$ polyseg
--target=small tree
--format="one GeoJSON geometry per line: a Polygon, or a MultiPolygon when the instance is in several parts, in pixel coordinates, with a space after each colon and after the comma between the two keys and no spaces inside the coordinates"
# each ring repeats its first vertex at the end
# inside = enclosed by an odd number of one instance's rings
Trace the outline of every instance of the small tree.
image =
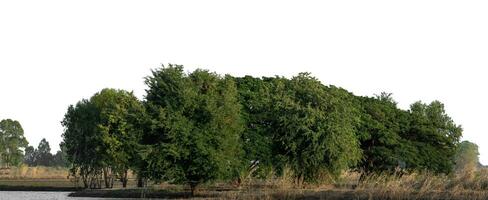
{"type": "Polygon", "coordinates": [[[52,166],[53,164],[53,156],[51,153],[51,149],[48,141],[44,138],[40,141],[40,142],[36,151],[35,156],[35,165],[38,166],[52,166]]]}
{"type": "Polygon", "coordinates": [[[472,176],[476,170],[478,166],[479,162],[479,155],[478,146],[475,144],[471,142],[467,141],[463,141],[458,145],[455,157],[455,172],[459,174],[463,174],[465,175],[472,176]]]}
{"type": "Polygon", "coordinates": [[[29,166],[35,166],[36,158],[36,151],[34,147],[30,146],[29,146],[25,148],[24,163],[28,165],[29,166]]]}

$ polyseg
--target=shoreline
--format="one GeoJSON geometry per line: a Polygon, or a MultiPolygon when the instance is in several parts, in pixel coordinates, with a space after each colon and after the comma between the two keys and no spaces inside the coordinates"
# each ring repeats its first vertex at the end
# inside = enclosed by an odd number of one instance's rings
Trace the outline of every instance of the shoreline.
{"type": "Polygon", "coordinates": [[[82,190],[80,188],[72,187],[58,187],[52,186],[54,187],[44,186],[14,186],[4,185],[0,185],[0,191],[30,191],[43,192],[41,191],[50,192],[74,192],[82,190]]]}
{"type": "Polygon", "coordinates": [[[151,189],[136,189],[138,188],[123,189],[119,188],[115,189],[83,189],[71,187],[49,187],[27,186],[10,186],[0,185],[0,191],[22,191],[45,192],[69,192],[68,197],[101,198],[110,198],[121,199],[128,198],[133,199],[146,198],[169,199],[241,199],[245,200],[258,199],[295,199],[306,200],[317,199],[336,200],[355,199],[359,200],[376,199],[428,199],[432,200],[441,199],[450,199],[454,200],[461,199],[475,199],[483,191],[473,191],[461,193],[455,193],[435,191],[426,192],[412,191],[404,191],[393,195],[392,191],[372,189],[326,189],[322,190],[290,189],[254,189],[232,190],[219,191],[217,190],[207,190],[203,189],[197,192],[195,196],[191,196],[189,191],[185,190],[151,189]]]}

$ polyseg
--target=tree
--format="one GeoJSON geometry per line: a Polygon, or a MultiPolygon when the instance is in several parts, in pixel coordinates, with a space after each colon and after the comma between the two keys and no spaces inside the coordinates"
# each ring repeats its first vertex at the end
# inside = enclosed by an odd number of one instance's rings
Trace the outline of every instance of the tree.
{"type": "Polygon", "coordinates": [[[36,160],[36,151],[34,147],[30,146],[29,146],[25,148],[24,163],[28,165],[29,166],[35,166],[36,160]]]}
{"type": "Polygon", "coordinates": [[[104,151],[101,147],[101,138],[97,130],[97,123],[99,120],[98,112],[94,104],[88,100],[83,99],[74,106],[70,105],[62,123],[65,129],[62,136],[63,138],[63,143],[66,148],[67,158],[71,165],[70,171],[73,176],[80,176],[85,188],[91,187],[93,188],[100,187],[101,183],[98,181],[101,174],[102,167],[104,167],[103,159],[104,151]]]}
{"type": "Polygon", "coordinates": [[[37,166],[60,167],[69,167],[66,159],[65,150],[62,143],[60,146],[61,148],[54,156],[51,152],[51,149],[48,141],[44,137],[40,142],[37,149],[29,145],[25,150],[24,163],[30,166],[37,166]]]}
{"type": "Polygon", "coordinates": [[[440,173],[450,173],[454,167],[454,158],[459,141],[462,134],[462,128],[454,123],[452,119],[446,114],[443,104],[437,100],[427,105],[420,102],[417,102],[411,105],[410,112],[410,129],[403,137],[409,140],[409,144],[413,146],[414,149],[417,149],[415,155],[410,155],[416,157],[415,159],[411,159],[413,162],[407,164],[412,166],[417,169],[425,169],[440,173]]]}
{"type": "Polygon", "coordinates": [[[53,164],[53,156],[51,153],[51,149],[48,141],[44,138],[40,141],[40,142],[36,151],[35,156],[35,166],[52,166],[53,164]]]}
{"type": "Polygon", "coordinates": [[[83,100],[79,102],[74,106],[69,107],[62,124],[65,128],[63,135],[63,146],[66,150],[66,154],[68,159],[72,165],[72,174],[77,174],[81,175],[84,181],[85,187],[101,187],[100,179],[105,180],[105,187],[112,187],[113,183],[113,174],[119,177],[125,187],[127,183],[127,176],[128,170],[133,162],[138,159],[137,147],[141,133],[138,122],[143,111],[142,105],[132,93],[122,90],[108,89],[104,89],[94,95],[88,100],[83,100]]]}
{"type": "Polygon", "coordinates": [[[241,136],[243,145],[244,155],[244,162],[249,163],[246,169],[247,176],[251,176],[253,172],[272,166],[273,154],[272,148],[273,140],[273,127],[271,126],[274,116],[271,109],[273,104],[271,97],[270,82],[275,78],[256,78],[249,76],[241,78],[235,78],[236,85],[237,85],[239,101],[242,107],[241,112],[241,117],[245,126],[245,128],[241,136]]]}
{"type": "Polygon", "coordinates": [[[467,141],[462,141],[458,146],[455,157],[455,170],[457,173],[461,173],[472,174],[476,169],[479,163],[479,155],[478,146],[474,143],[467,141]]]}
{"type": "Polygon", "coordinates": [[[7,119],[0,121],[0,160],[2,165],[8,168],[12,166],[16,166],[22,163],[23,159],[23,149],[27,147],[28,143],[24,136],[24,132],[20,123],[18,121],[7,119]]]}
{"type": "Polygon", "coordinates": [[[60,142],[62,143],[58,146],[60,146],[60,150],[57,151],[56,154],[53,155],[53,165],[59,167],[69,167],[69,163],[67,159],[66,150],[64,143],[60,142]]]}
{"type": "Polygon", "coordinates": [[[341,89],[333,87],[326,87],[317,80],[306,73],[302,73],[290,80],[279,78],[273,82],[273,115],[275,119],[272,123],[274,131],[273,136],[273,155],[291,167],[299,184],[304,181],[314,181],[318,177],[318,173],[324,170],[336,175],[340,172],[357,163],[361,156],[361,152],[355,131],[359,115],[352,105],[352,95],[341,89]]]}
{"type": "Polygon", "coordinates": [[[143,115],[144,109],[139,100],[131,93],[121,90],[105,89],[94,95],[91,100],[97,108],[99,113],[98,131],[101,134],[102,144],[106,152],[104,156],[104,162],[107,165],[104,170],[105,180],[107,180],[107,173],[114,172],[121,181],[124,187],[127,187],[128,175],[128,171],[139,158],[137,150],[139,141],[142,134],[141,126],[144,119],[143,115]]]}
{"type": "Polygon", "coordinates": [[[146,78],[147,91],[146,102],[147,111],[152,120],[150,131],[144,135],[145,144],[150,146],[145,157],[151,170],[151,178],[158,180],[163,180],[175,183],[185,183],[190,185],[192,195],[199,184],[219,179],[223,180],[236,177],[241,165],[241,156],[240,134],[242,130],[242,124],[240,120],[240,108],[237,98],[237,92],[235,84],[231,77],[221,77],[214,73],[202,70],[197,70],[189,74],[184,74],[182,66],[170,65],[154,71],[151,76],[146,78]]]}
{"type": "Polygon", "coordinates": [[[369,97],[357,97],[361,110],[361,122],[358,128],[358,136],[361,143],[361,148],[363,151],[363,158],[359,166],[362,171],[367,173],[376,172],[393,171],[398,167],[404,167],[405,157],[401,155],[401,149],[403,141],[400,135],[408,129],[408,120],[407,122],[408,113],[398,108],[390,93],[383,93],[373,98],[369,97]]]}
{"type": "Polygon", "coordinates": [[[453,121],[446,113],[442,103],[435,101],[428,105],[418,102],[412,104],[409,111],[398,109],[390,94],[383,93],[375,98],[363,97],[358,97],[362,110],[361,124],[358,128],[358,134],[364,154],[362,161],[359,168],[367,173],[376,172],[392,171],[399,167],[406,170],[427,170],[439,173],[451,173],[454,164],[453,157],[462,132],[462,128],[456,125],[453,121]]]}

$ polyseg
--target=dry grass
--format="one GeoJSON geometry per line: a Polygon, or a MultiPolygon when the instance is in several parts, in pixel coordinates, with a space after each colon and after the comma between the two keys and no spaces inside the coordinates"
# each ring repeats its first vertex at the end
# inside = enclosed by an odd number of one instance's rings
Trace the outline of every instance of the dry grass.
{"type": "Polygon", "coordinates": [[[71,179],[68,179],[68,169],[64,168],[48,167],[35,167],[22,166],[18,167],[14,167],[7,169],[0,169],[0,190],[23,190],[28,191],[32,190],[49,191],[57,191],[72,190],[75,186],[71,179]]]}
{"type": "Polygon", "coordinates": [[[284,175],[279,177],[271,176],[264,180],[254,179],[250,178],[242,183],[240,190],[222,193],[220,199],[333,199],[389,199],[393,200],[428,199],[488,199],[488,169],[480,169],[476,171],[469,170],[453,175],[438,175],[427,172],[421,172],[406,174],[377,174],[366,176],[360,181],[361,174],[356,172],[346,172],[338,179],[333,179],[324,174],[324,180],[317,183],[298,186],[294,183],[291,172],[285,171],[284,175]]]}
{"type": "Polygon", "coordinates": [[[67,179],[68,175],[69,172],[67,168],[55,167],[45,167],[41,166],[35,167],[30,167],[23,165],[19,167],[14,167],[7,169],[0,169],[0,179],[67,179]]]}
{"type": "MultiPolygon", "coordinates": [[[[397,200],[424,199],[488,199],[488,169],[482,169],[475,171],[468,171],[448,176],[422,172],[406,174],[376,174],[367,176],[360,180],[361,174],[354,172],[344,172],[340,178],[336,179],[325,173],[321,175],[321,181],[313,184],[296,185],[292,170],[286,169],[281,176],[276,176],[272,170],[264,179],[258,179],[246,176],[239,185],[235,183],[222,183],[203,185],[198,192],[199,198],[222,199],[328,199],[332,200],[349,199],[386,199],[397,200]]],[[[0,186],[43,187],[72,187],[73,183],[67,178],[68,173],[67,169],[61,168],[35,167],[24,167],[12,168],[7,173],[4,171],[0,172],[0,186]]],[[[188,187],[181,185],[158,184],[151,186],[149,190],[155,197],[166,198],[188,198],[188,187]]],[[[88,191],[79,195],[89,195],[109,197],[114,196],[131,196],[136,197],[140,195],[141,190],[135,189],[135,180],[131,179],[129,185],[130,190],[114,190],[88,191]]],[[[116,185],[116,189],[122,186],[116,185]]]]}
{"type": "Polygon", "coordinates": [[[347,182],[357,182],[356,186],[354,190],[355,194],[367,194],[370,198],[377,199],[488,199],[488,193],[487,189],[488,179],[488,170],[483,169],[475,172],[465,173],[461,173],[449,176],[443,175],[436,175],[428,172],[405,174],[379,174],[367,176],[361,182],[359,179],[360,175],[351,171],[345,175],[347,182]]]}

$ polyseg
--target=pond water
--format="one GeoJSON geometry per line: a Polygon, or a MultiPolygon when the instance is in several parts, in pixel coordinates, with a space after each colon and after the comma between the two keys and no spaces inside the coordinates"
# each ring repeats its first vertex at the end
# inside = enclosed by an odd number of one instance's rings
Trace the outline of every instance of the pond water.
{"type": "Polygon", "coordinates": [[[116,199],[102,198],[88,198],[72,197],[68,197],[69,192],[46,192],[14,191],[0,191],[0,200],[114,200],[116,199]]]}

